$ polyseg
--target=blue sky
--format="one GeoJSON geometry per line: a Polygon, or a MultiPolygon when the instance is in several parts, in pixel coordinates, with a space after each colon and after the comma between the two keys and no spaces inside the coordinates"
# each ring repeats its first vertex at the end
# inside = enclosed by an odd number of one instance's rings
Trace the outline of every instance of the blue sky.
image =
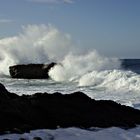
{"type": "Polygon", "coordinates": [[[21,30],[21,26],[31,24],[46,24],[50,23],[56,27],[60,30],[71,35],[73,40],[79,44],[79,46],[86,49],[91,48],[96,49],[98,52],[107,56],[113,56],[121,58],[140,58],[140,0],[0,0],[0,38],[4,38],[4,37],[17,35],[21,30]]]}

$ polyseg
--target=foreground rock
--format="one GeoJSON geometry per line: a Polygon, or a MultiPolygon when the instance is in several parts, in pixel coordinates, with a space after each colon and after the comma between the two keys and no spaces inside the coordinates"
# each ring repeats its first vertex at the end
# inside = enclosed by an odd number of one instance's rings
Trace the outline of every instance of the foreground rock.
{"type": "Polygon", "coordinates": [[[9,68],[9,72],[12,78],[17,78],[32,79],[42,79],[49,78],[49,77],[48,73],[51,68],[55,65],[57,64],[53,62],[49,64],[34,64],[22,65],[18,65],[10,66],[9,68]]]}
{"type": "Polygon", "coordinates": [[[47,93],[37,93],[33,95],[25,95],[19,96],[13,93],[9,93],[1,83],[0,86],[0,132],[2,133],[6,132],[15,133],[21,133],[26,132],[32,129],[54,129],[60,127],[78,127],[82,128],[97,127],[103,127],[103,128],[115,126],[118,127],[130,128],[136,126],[136,124],[140,124],[140,111],[126,106],[121,105],[112,101],[106,101],[102,100],[98,101],[90,98],[83,93],[77,92],[71,94],[63,95],[60,93],[49,94],[47,93]]]}

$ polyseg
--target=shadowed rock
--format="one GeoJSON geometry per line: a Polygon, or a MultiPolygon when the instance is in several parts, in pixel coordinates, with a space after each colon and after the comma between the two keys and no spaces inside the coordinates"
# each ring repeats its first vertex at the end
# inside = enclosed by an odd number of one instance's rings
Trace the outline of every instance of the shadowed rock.
{"type": "Polygon", "coordinates": [[[12,78],[16,78],[31,79],[48,79],[49,77],[48,73],[51,68],[55,65],[57,64],[53,62],[49,64],[32,64],[22,65],[18,65],[10,66],[9,68],[9,72],[12,78]]]}
{"type": "Polygon", "coordinates": [[[98,101],[90,98],[82,92],[77,92],[70,94],[64,95],[58,92],[53,94],[43,93],[38,93],[31,95],[25,95],[19,96],[13,93],[8,92],[3,85],[0,85],[0,132],[2,133],[7,131],[12,133],[16,131],[18,133],[27,132],[33,129],[54,129],[60,127],[78,127],[82,128],[97,127],[101,127],[103,128],[115,126],[118,127],[130,128],[136,126],[136,124],[140,124],[140,111],[127,106],[121,105],[113,101],[102,100],[98,101]]]}

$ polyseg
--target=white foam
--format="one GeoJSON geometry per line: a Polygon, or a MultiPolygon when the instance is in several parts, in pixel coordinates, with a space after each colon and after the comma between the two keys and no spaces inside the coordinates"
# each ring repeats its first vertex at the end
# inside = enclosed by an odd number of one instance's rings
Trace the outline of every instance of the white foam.
{"type": "Polygon", "coordinates": [[[120,128],[112,127],[113,128],[101,129],[96,129],[95,127],[95,131],[90,130],[92,131],[76,128],[67,128],[63,129],[61,128],[54,130],[39,130],[31,131],[31,133],[19,134],[12,134],[0,136],[0,140],[2,140],[8,138],[11,140],[19,140],[19,138],[24,138],[28,140],[32,140],[35,137],[40,137],[44,140],[53,140],[51,139],[60,140],[67,140],[65,139],[72,140],[139,140],[140,138],[140,133],[139,135],[140,129],[140,127],[134,128],[135,129],[124,130],[120,128]]]}
{"type": "Polygon", "coordinates": [[[65,56],[64,60],[60,62],[62,63],[60,64],[59,64],[51,69],[49,73],[50,76],[53,80],[58,81],[73,81],[77,80],[83,76],[84,75],[88,74],[90,72],[95,71],[93,70],[99,71],[103,70],[118,69],[120,67],[120,63],[118,59],[114,58],[110,58],[104,57],[98,54],[99,53],[95,50],[93,50],[90,52],[85,54],[79,55],[73,55],[72,53],[65,56]]]}
{"type": "Polygon", "coordinates": [[[113,91],[113,90],[132,91],[140,91],[140,75],[134,73],[130,71],[116,70],[104,70],[106,71],[102,71],[98,72],[99,71],[94,71],[85,75],[80,78],[79,82],[79,86],[88,86],[93,85],[100,87],[104,87],[113,91]]]}

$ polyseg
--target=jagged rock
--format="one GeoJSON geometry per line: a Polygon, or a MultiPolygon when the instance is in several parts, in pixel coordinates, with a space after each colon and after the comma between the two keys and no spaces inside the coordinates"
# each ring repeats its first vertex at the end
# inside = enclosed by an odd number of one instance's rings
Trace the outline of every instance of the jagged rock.
{"type": "Polygon", "coordinates": [[[46,79],[44,78],[48,79],[49,77],[48,73],[51,68],[55,65],[57,64],[53,62],[49,64],[32,64],[22,65],[18,65],[10,66],[9,68],[9,72],[12,78],[16,78],[31,79],[46,79]]]}
{"type": "Polygon", "coordinates": [[[0,132],[4,132],[6,131],[11,132],[15,128],[21,132],[28,132],[34,129],[56,129],[58,126],[63,128],[68,127],[78,127],[83,128],[96,127],[100,127],[104,128],[113,126],[127,128],[135,127],[138,124],[140,124],[140,110],[139,110],[119,104],[113,101],[105,100],[101,100],[97,101],[88,97],[88,96],[81,92],[77,92],[70,94],[64,95],[58,92],[53,94],[43,93],[38,93],[31,95],[25,95],[19,96],[13,93],[8,92],[1,84],[0,86],[0,132]],[[4,99],[3,97],[6,93],[6,97],[4,99]]]}

